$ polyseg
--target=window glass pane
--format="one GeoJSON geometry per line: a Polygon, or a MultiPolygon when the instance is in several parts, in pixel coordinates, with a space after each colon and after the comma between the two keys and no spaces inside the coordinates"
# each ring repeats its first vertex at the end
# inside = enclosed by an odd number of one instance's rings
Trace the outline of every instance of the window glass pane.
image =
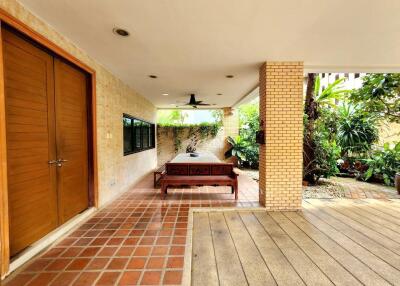
{"type": "Polygon", "coordinates": [[[132,136],[132,119],[125,117],[123,119],[123,139],[124,149],[124,153],[128,153],[133,151],[132,136]]]}
{"type": "Polygon", "coordinates": [[[138,120],[135,119],[134,121],[134,125],[135,143],[135,150],[140,150],[142,148],[141,141],[141,128],[142,122],[138,120]]]}
{"type": "Polygon", "coordinates": [[[149,124],[149,135],[148,133],[149,137],[148,135],[149,139],[149,147],[153,147],[153,143],[152,132],[152,126],[153,125],[149,124]]]}
{"type": "Polygon", "coordinates": [[[143,148],[148,148],[149,146],[149,124],[143,122],[142,125],[142,138],[143,148]]]}

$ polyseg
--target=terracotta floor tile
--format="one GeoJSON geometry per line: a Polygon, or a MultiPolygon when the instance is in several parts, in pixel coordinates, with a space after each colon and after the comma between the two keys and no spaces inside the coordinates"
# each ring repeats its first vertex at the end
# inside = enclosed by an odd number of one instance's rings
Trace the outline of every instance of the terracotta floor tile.
{"type": "Polygon", "coordinates": [[[126,264],[127,264],[128,260],[128,258],[112,258],[110,262],[107,267],[107,269],[112,270],[119,270],[124,269],[126,264]]]}
{"type": "Polygon", "coordinates": [[[184,255],[185,251],[185,247],[183,246],[171,246],[169,253],[169,255],[184,255]]]}
{"type": "Polygon", "coordinates": [[[115,255],[118,256],[132,256],[132,254],[135,250],[135,247],[121,247],[116,253],[115,255]]]}
{"type": "Polygon", "coordinates": [[[180,285],[182,281],[182,276],[183,272],[181,271],[166,271],[164,275],[163,281],[163,285],[180,285]]]}
{"type": "Polygon", "coordinates": [[[140,241],[140,245],[153,245],[154,241],[155,241],[155,237],[142,237],[142,239],[140,241]]]}
{"type": "Polygon", "coordinates": [[[79,272],[63,272],[65,273],[60,273],[52,282],[50,285],[53,286],[66,286],[71,285],[71,284],[75,278],[79,275],[79,272]]]}
{"type": "Polygon", "coordinates": [[[139,241],[139,238],[135,237],[130,237],[126,239],[123,244],[126,245],[137,245],[139,241]]]}
{"type": "Polygon", "coordinates": [[[37,274],[26,273],[22,273],[15,276],[15,277],[8,281],[7,282],[7,286],[18,286],[25,285],[37,274]]]}
{"type": "Polygon", "coordinates": [[[44,259],[36,259],[33,263],[29,264],[25,270],[26,271],[40,271],[46,268],[52,260],[44,259]]]}
{"type": "Polygon", "coordinates": [[[239,179],[239,185],[243,190],[238,202],[235,202],[227,187],[221,189],[225,194],[217,194],[209,188],[173,189],[165,199],[161,200],[158,189],[152,189],[152,177],[148,176],[130,191],[124,193],[111,203],[94,214],[90,219],[28,266],[22,269],[21,273],[8,281],[9,286],[14,281],[20,281],[19,285],[24,285],[29,278],[31,283],[42,286],[46,285],[55,278],[54,285],[69,281],[74,276],[73,285],[82,285],[87,286],[96,284],[111,285],[118,283],[122,285],[132,285],[138,282],[145,284],[179,284],[182,279],[183,261],[185,250],[189,210],[193,207],[214,207],[258,206],[258,184],[249,180],[255,184],[241,183],[244,177],[239,179]],[[46,272],[47,268],[51,269],[51,273],[46,272]]]}
{"type": "Polygon", "coordinates": [[[185,245],[186,241],[186,237],[174,237],[172,241],[172,244],[185,245]]]}
{"type": "Polygon", "coordinates": [[[136,256],[148,256],[150,254],[151,248],[152,247],[141,246],[139,247],[137,247],[136,250],[135,250],[133,255],[136,256]]]}
{"type": "Polygon", "coordinates": [[[45,258],[55,258],[59,256],[61,256],[59,255],[67,249],[63,248],[59,248],[55,247],[57,248],[53,248],[47,251],[42,257],[45,258]]]}
{"type": "Polygon", "coordinates": [[[70,263],[66,269],[67,270],[82,270],[87,266],[91,259],[89,258],[76,258],[70,263]]]}
{"type": "Polygon", "coordinates": [[[114,237],[107,241],[107,245],[121,245],[124,240],[124,238],[120,237],[114,237]]]}
{"type": "Polygon", "coordinates": [[[140,271],[126,271],[125,273],[124,271],[119,281],[118,285],[122,285],[126,286],[131,285],[137,285],[140,277],[141,273],[140,271]]]}
{"type": "Polygon", "coordinates": [[[46,268],[46,270],[51,271],[60,271],[65,269],[68,264],[72,261],[72,259],[66,258],[60,258],[58,259],[54,259],[46,268]]]}
{"type": "Polygon", "coordinates": [[[90,244],[92,242],[93,238],[82,238],[78,240],[77,240],[75,244],[73,245],[78,246],[86,246],[90,244]]]}
{"type": "Polygon", "coordinates": [[[147,271],[145,272],[144,273],[142,279],[140,283],[142,285],[156,285],[160,284],[161,276],[162,271],[147,271]]]}
{"type": "Polygon", "coordinates": [[[96,255],[99,256],[105,256],[110,257],[108,256],[113,256],[116,251],[117,251],[118,247],[105,247],[96,255]]]}
{"type": "Polygon", "coordinates": [[[103,272],[96,284],[96,285],[107,286],[114,285],[119,277],[120,276],[120,272],[103,272]]]}
{"type": "Polygon", "coordinates": [[[155,246],[152,251],[152,256],[159,256],[166,255],[168,252],[168,248],[169,250],[168,246],[155,246]]]}
{"type": "Polygon", "coordinates": [[[170,244],[171,238],[172,237],[159,237],[158,239],[157,237],[156,244],[157,245],[166,245],[170,244]]]}
{"type": "Polygon", "coordinates": [[[77,256],[84,248],[82,247],[71,247],[67,249],[59,256],[62,257],[70,257],[72,258],[77,256]]]}
{"type": "Polygon", "coordinates": [[[110,259],[108,258],[94,258],[89,264],[87,267],[88,270],[99,270],[104,269],[109,262],[110,259]]]}
{"type": "Polygon", "coordinates": [[[98,247],[88,247],[84,249],[79,255],[79,257],[90,257],[90,258],[95,256],[100,250],[102,248],[98,247]]]}
{"type": "Polygon", "coordinates": [[[184,258],[182,257],[169,257],[167,263],[167,268],[183,268],[184,262],[184,258]]]}
{"type": "Polygon", "coordinates": [[[78,278],[73,284],[73,286],[84,286],[93,285],[95,281],[100,274],[102,272],[82,272],[78,278]]]}
{"type": "Polygon", "coordinates": [[[146,268],[151,269],[162,269],[164,265],[165,258],[161,257],[151,257],[150,259],[149,257],[147,264],[146,263],[146,268]]]}
{"type": "Polygon", "coordinates": [[[52,280],[56,277],[58,273],[40,273],[40,274],[33,279],[33,280],[28,283],[29,286],[45,286],[50,284],[52,280]]]}
{"type": "Polygon", "coordinates": [[[147,258],[133,257],[129,262],[127,266],[127,269],[143,269],[145,265],[147,258]]]}

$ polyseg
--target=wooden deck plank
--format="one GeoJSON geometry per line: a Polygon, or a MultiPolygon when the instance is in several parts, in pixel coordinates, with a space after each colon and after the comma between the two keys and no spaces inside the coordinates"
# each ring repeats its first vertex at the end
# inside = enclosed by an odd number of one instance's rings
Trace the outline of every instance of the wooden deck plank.
{"type": "Polygon", "coordinates": [[[398,221],[400,221],[400,207],[396,207],[395,204],[391,203],[391,201],[381,202],[382,201],[377,201],[377,202],[372,204],[370,201],[364,200],[362,201],[366,201],[370,206],[379,210],[380,211],[392,216],[393,217],[397,218],[398,221]],[[378,207],[379,205],[379,209],[378,207]]]}
{"type": "Polygon", "coordinates": [[[192,253],[192,267],[191,271],[192,279],[192,285],[200,285],[198,286],[207,285],[219,285],[219,281],[218,276],[213,245],[208,213],[195,213],[193,217],[193,230],[192,253]]]}
{"type": "Polygon", "coordinates": [[[396,269],[353,241],[340,232],[338,232],[332,227],[309,212],[305,212],[301,214],[311,223],[327,235],[333,240],[339,244],[357,258],[367,265],[382,277],[394,285],[400,285],[400,272],[396,269]]]}
{"type": "Polygon", "coordinates": [[[249,212],[240,212],[239,214],[247,230],[253,239],[259,251],[276,281],[278,285],[286,286],[299,285],[305,285],[301,278],[275,243],[271,238],[266,232],[253,213],[249,212]]]}
{"type": "Polygon", "coordinates": [[[363,209],[367,212],[374,215],[378,216],[383,219],[395,224],[400,227],[400,212],[395,211],[391,210],[388,206],[383,206],[378,203],[373,203],[367,202],[361,206],[355,205],[359,208],[363,209]]]}
{"type": "Polygon", "coordinates": [[[391,285],[371,269],[359,260],[324,233],[314,226],[307,221],[305,217],[301,216],[300,214],[291,212],[292,213],[284,213],[286,217],[287,217],[312,239],[316,242],[335,259],[364,284],[369,286],[382,285],[391,285]]]}
{"type": "Polygon", "coordinates": [[[260,212],[258,213],[254,213],[257,218],[266,231],[271,237],[290,262],[307,285],[334,285],[328,278],[305,254],[291,239],[276,223],[267,212],[260,212]]]}
{"type": "Polygon", "coordinates": [[[225,220],[222,212],[210,212],[209,216],[214,248],[215,250],[215,257],[217,265],[220,285],[248,285],[242,266],[225,220]]]}
{"type": "Polygon", "coordinates": [[[340,264],[314,241],[310,238],[300,229],[292,222],[280,212],[271,212],[270,215],[279,225],[292,239],[310,258],[330,279],[335,285],[363,285],[352,275],[340,264]]]}
{"type": "Polygon", "coordinates": [[[350,204],[347,202],[344,203],[341,203],[340,206],[346,206],[347,208],[351,208],[354,212],[362,216],[386,227],[398,233],[400,233],[400,228],[399,221],[394,218],[375,209],[370,207],[371,206],[376,204],[365,204],[365,202],[361,203],[354,204],[350,204]]]}
{"type": "Polygon", "coordinates": [[[224,212],[225,219],[228,226],[245,273],[249,285],[277,285],[262,257],[252,239],[250,235],[247,231],[244,225],[237,212],[224,212]]]}
{"type": "Polygon", "coordinates": [[[388,238],[400,243],[400,234],[395,231],[384,226],[371,220],[371,217],[366,218],[363,216],[354,211],[353,211],[351,207],[346,207],[340,206],[340,203],[336,202],[334,203],[328,204],[328,207],[330,207],[334,209],[338,212],[350,218],[367,227],[380,233],[388,238]]]}
{"type": "Polygon", "coordinates": [[[336,218],[329,215],[321,208],[318,209],[313,206],[305,206],[306,210],[310,212],[314,215],[328,224],[351,239],[355,242],[362,246],[369,251],[389,264],[399,270],[400,270],[400,256],[389,249],[383,246],[377,242],[371,239],[365,235],[355,230],[341,221],[336,218]]]}
{"type": "MultiPolygon", "coordinates": [[[[313,202],[313,206],[317,207],[326,214],[345,224],[349,227],[373,240],[377,243],[389,249],[396,254],[400,255],[400,243],[390,239],[376,231],[361,224],[351,218],[340,213],[335,210],[334,208],[324,207],[325,204],[318,202],[313,202]]],[[[310,208],[306,205],[303,206],[306,209],[310,208]]]]}

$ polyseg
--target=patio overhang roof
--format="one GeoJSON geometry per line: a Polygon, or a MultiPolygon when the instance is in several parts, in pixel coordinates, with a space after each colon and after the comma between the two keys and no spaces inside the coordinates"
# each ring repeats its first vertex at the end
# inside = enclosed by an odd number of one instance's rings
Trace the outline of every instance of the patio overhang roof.
{"type": "Polygon", "coordinates": [[[400,72],[400,54],[398,49],[400,42],[400,19],[398,15],[400,2],[396,1],[320,1],[316,4],[315,0],[295,1],[256,0],[252,1],[208,0],[204,1],[109,1],[87,0],[77,1],[19,0],[26,6],[100,62],[121,79],[160,108],[172,107],[179,103],[186,102],[190,93],[196,93],[198,99],[214,103],[217,107],[232,106],[257,86],[259,67],[265,60],[304,61],[305,71],[378,72],[400,72]],[[126,28],[131,34],[128,38],[120,38],[111,32],[114,27],[126,28]],[[157,79],[148,78],[152,74],[158,75],[157,79]],[[225,76],[231,74],[236,77],[230,79],[225,76]]]}

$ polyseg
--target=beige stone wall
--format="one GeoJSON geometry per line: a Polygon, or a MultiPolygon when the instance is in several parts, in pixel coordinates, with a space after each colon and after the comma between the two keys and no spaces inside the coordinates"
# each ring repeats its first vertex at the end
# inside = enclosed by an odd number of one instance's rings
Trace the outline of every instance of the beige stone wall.
{"type": "Polygon", "coordinates": [[[100,64],[91,58],[82,50],[77,47],[69,40],[64,37],[47,24],[32,14],[15,0],[0,0],[0,7],[32,28],[95,70],[97,77],[96,87],[97,101],[97,126],[99,181],[99,201],[101,206],[126,190],[156,166],[157,158],[157,153],[155,149],[123,157],[122,122],[122,114],[126,113],[155,123],[156,115],[156,109],[151,102],[145,99],[113,75],[100,64]]]}
{"type": "MultiPolygon", "coordinates": [[[[172,130],[167,130],[168,128],[159,127],[157,131],[157,149],[158,165],[160,166],[164,164],[172,159],[179,153],[185,153],[190,140],[187,138],[189,133],[189,128],[183,130],[181,135],[182,141],[181,147],[178,152],[175,151],[174,136],[172,130]]],[[[214,138],[210,136],[202,140],[197,146],[196,152],[210,152],[216,155],[220,160],[224,160],[225,145],[226,143],[224,132],[224,127],[219,132],[214,138]]]]}
{"type": "Polygon", "coordinates": [[[302,188],[302,152],[303,126],[302,122],[303,116],[303,64],[300,62],[266,62],[260,69],[260,119],[262,122],[262,127],[265,132],[266,145],[260,145],[260,168],[259,166],[260,178],[259,184],[260,190],[260,202],[264,204],[269,210],[293,210],[301,208],[302,188]]]}
{"type": "Polygon", "coordinates": [[[379,145],[382,145],[387,142],[389,143],[400,142],[400,123],[390,123],[382,121],[379,127],[379,145]]]}

